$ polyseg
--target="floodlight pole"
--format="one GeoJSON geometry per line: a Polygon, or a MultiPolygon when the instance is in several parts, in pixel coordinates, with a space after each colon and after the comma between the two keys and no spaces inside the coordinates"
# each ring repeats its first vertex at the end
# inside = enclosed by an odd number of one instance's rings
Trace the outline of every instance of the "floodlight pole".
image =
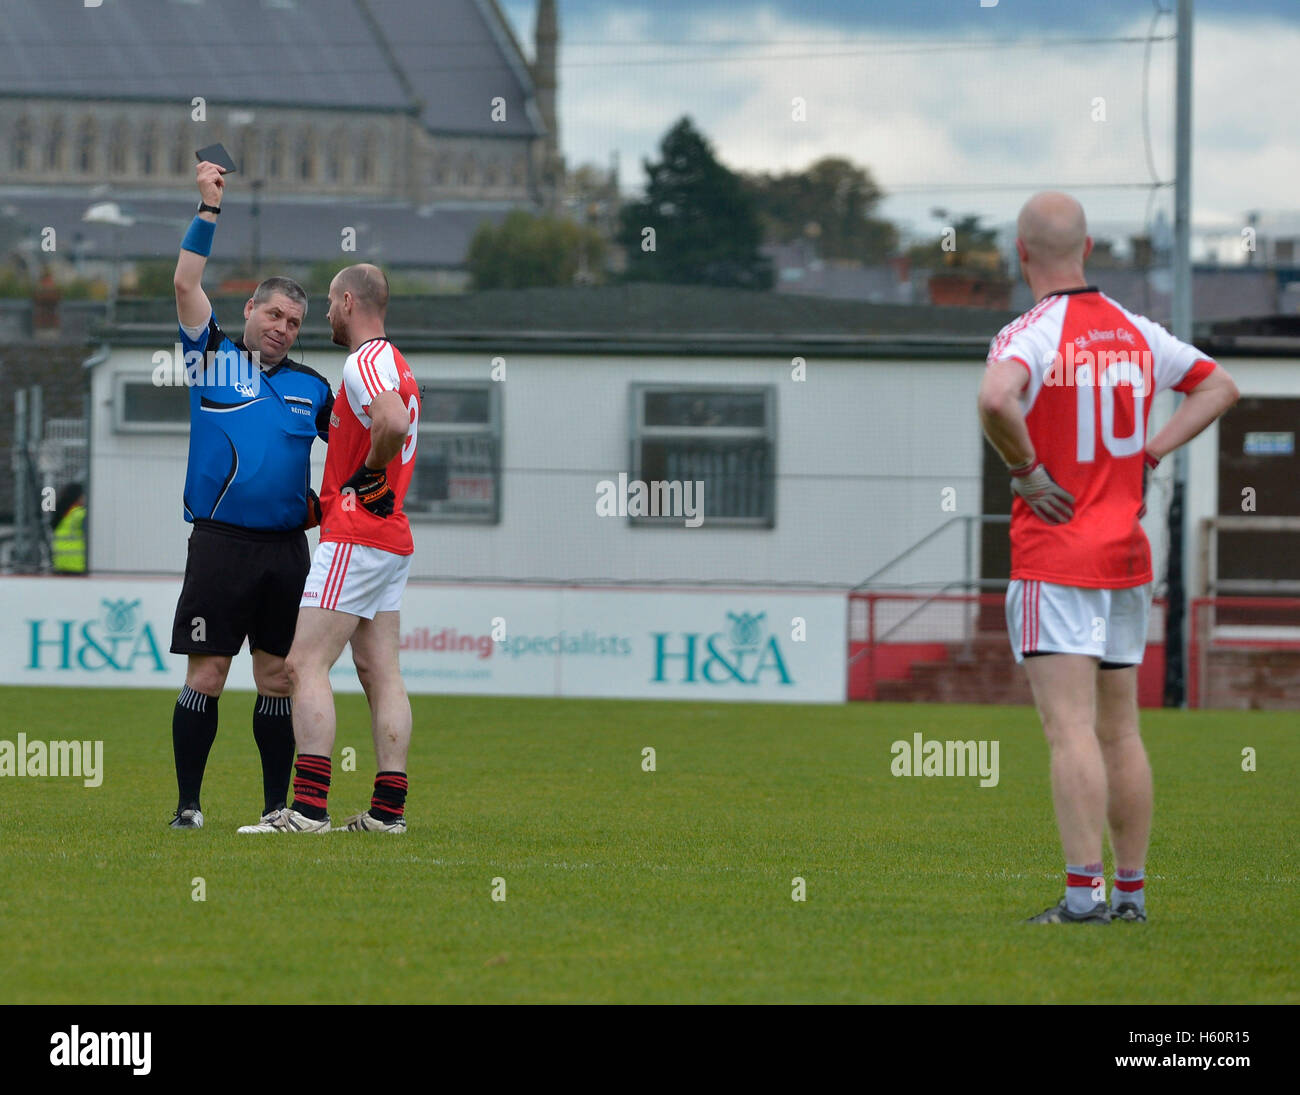
{"type": "MultiPolygon", "coordinates": [[[[1190,343],[1192,339],[1193,302],[1190,251],[1191,221],[1191,153],[1193,0],[1177,0],[1176,63],[1174,219],[1172,326],[1175,337],[1190,343]]],[[[1167,707],[1182,707],[1186,697],[1185,634],[1186,587],[1186,550],[1192,539],[1187,534],[1186,491],[1189,459],[1185,445],[1175,452],[1172,494],[1168,516],[1169,552],[1167,565],[1166,666],[1163,703],[1167,707]]]]}

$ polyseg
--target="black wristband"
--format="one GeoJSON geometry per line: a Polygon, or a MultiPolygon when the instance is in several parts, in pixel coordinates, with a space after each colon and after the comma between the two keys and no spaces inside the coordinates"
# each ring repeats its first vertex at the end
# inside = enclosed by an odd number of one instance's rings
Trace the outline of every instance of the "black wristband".
{"type": "Polygon", "coordinates": [[[204,212],[208,212],[219,215],[222,209],[218,206],[213,206],[201,201],[198,207],[197,211],[201,213],[204,212]]]}

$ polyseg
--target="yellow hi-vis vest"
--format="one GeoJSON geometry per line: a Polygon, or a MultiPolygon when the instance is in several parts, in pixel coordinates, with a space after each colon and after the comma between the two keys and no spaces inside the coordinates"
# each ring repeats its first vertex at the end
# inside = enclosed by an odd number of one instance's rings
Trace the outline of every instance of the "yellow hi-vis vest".
{"type": "Polygon", "coordinates": [[[86,508],[82,505],[74,505],[54,529],[52,553],[54,571],[64,573],[84,573],[86,569],[86,545],[84,527],[86,508]]]}

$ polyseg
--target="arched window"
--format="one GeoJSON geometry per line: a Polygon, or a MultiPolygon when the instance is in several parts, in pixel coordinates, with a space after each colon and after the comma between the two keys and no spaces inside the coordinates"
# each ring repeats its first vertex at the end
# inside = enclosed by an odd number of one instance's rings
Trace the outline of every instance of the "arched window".
{"type": "Polygon", "coordinates": [[[343,167],[346,150],[346,135],[340,130],[335,130],[331,135],[327,146],[324,165],[325,171],[325,180],[330,183],[340,183],[343,179],[343,167]]]}
{"type": "Polygon", "coordinates": [[[240,155],[242,162],[239,166],[249,179],[257,178],[260,158],[259,153],[262,138],[258,130],[248,126],[243,132],[240,139],[240,155]]]}
{"type": "Polygon", "coordinates": [[[108,174],[122,175],[127,173],[128,147],[128,131],[126,121],[119,118],[111,127],[108,144],[108,174]]]}
{"type": "Polygon", "coordinates": [[[94,174],[96,170],[99,137],[96,123],[94,117],[88,117],[83,120],[80,126],[77,141],[77,170],[82,174],[94,174]]]}
{"type": "Polygon", "coordinates": [[[149,122],[145,126],[140,136],[137,161],[139,173],[146,176],[152,176],[158,171],[159,161],[159,154],[158,150],[159,138],[158,130],[155,123],[149,122]]]}
{"type": "Polygon", "coordinates": [[[267,144],[267,158],[266,173],[269,178],[280,178],[283,172],[284,160],[284,136],[282,130],[277,128],[271,131],[267,144]]]}
{"type": "Polygon", "coordinates": [[[45,146],[45,169],[53,171],[63,171],[64,163],[65,129],[62,116],[56,116],[51,123],[47,132],[45,146]]]}
{"type": "Polygon", "coordinates": [[[462,186],[468,187],[474,184],[479,178],[479,167],[476,156],[471,152],[462,162],[460,177],[460,181],[462,186]]]}
{"type": "Polygon", "coordinates": [[[513,187],[520,188],[524,186],[526,174],[526,167],[524,155],[519,155],[514,159],[511,170],[510,182],[513,187]]]}
{"type": "Polygon", "coordinates": [[[358,182],[369,184],[374,182],[378,174],[376,161],[378,154],[378,145],[373,133],[367,133],[363,140],[355,174],[358,182]]]}
{"type": "Polygon", "coordinates": [[[316,160],[317,156],[316,137],[313,129],[307,128],[298,135],[295,147],[295,165],[297,177],[302,181],[312,181],[316,178],[317,170],[316,160]]]}
{"type": "Polygon", "coordinates": [[[179,126],[175,131],[171,144],[170,166],[172,175],[184,175],[189,173],[193,162],[188,130],[183,126],[179,126]]]}
{"type": "Polygon", "coordinates": [[[32,147],[33,141],[31,120],[24,114],[18,120],[14,128],[12,140],[11,160],[14,171],[26,171],[32,168],[32,147]]]}

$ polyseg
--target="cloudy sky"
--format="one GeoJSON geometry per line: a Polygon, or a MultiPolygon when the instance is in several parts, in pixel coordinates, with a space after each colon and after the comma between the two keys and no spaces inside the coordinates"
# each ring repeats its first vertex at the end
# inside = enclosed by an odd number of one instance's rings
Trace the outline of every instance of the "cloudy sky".
{"type": "MultiPolygon", "coordinates": [[[[560,121],[563,150],[570,165],[620,158],[624,189],[643,184],[642,159],[655,158],[662,133],[682,114],[690,114],[728,167],[750,170],[793,170],[831,153],[867,166],[889,194],[883,213],[916,233],[936,234],[935,208],[1009,223],[1026,195],[1046,185],[1072,187],[1086,205],[1095,234],[1122,236],[1139,228],[1151,211],[1171,211],[1171,190],[1152,195],[1147,183],[1172,177],[1173,41],[1154,41],[1144,82],[1144,56],[1157,0],[1000,0],[986,8],[977,0],[561,0],[560,121]],[[1149,89],[1150,146],[1144,138],[1143,84],[1149,89]],[[806,121],[791,118],[796,96],[806,102],[806,121]]],[[[1196,4],[1193,205],[1199,253],[1235,239],[1247,210],[1290,213],[1300,208],[1300,3],[1295,0],[1201,0],[1196,4]]],[[[501,0],[527,50],[531,50],[536,0],[501,0]]],[[[1172,13],[1154,24],[1157,38],[1173,35],[1172,13]]]]}

